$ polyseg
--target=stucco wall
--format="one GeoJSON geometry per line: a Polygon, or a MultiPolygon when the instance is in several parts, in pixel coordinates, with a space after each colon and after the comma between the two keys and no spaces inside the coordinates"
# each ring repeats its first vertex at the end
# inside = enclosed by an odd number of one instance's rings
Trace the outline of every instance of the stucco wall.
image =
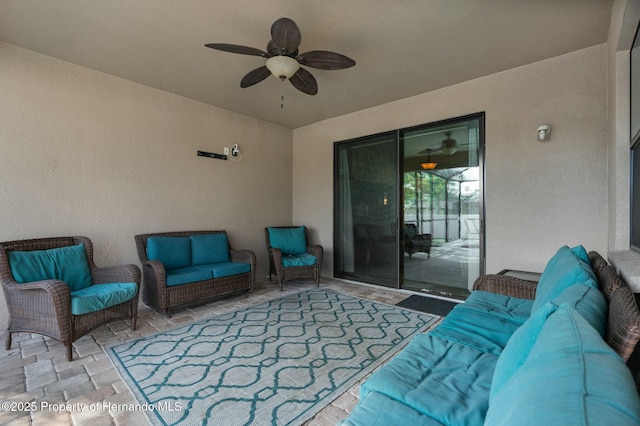
{"type": "Polygon", "coordinates": [[[293,221],[307,224],[315,230],[318,240],[326,249],[324,274],[333,274],[332,226],[333,182],[333,143],[337,141],[483,111],[486,115],[486,272],[495,272],[507,268],[540,271],[550,256],[562,245],[582,244],[588,249],[606,253],[608,240],[607,175],[607,103],[606,44],[589,48],[432,92],[339,117],[294,130],[293,135],[293,221]],[[536,128],[543,122],[552,126],[551,141],[544,143],[536,142],[536,128]]]}
{"type": "MultiPolygon", "coordinates": [[[[264,277],[268,272],[263,226],[291,223],[291,186],[292,136],[291,130],[107,75],[6,44],[0,44],[0,241],[60,235],[85,235],[94,241],[96,263],[101,266],[138,262],[133,236],[138,233],[194,229],[226,229],[233,247],[254,249],[258,257],[258,275],[264,277]],[[197,157],[197,150],[222,153],[224,146],[240,145],[242,161],[226,161],[197,157]]],[[[7,319],[3,296],[0,296],[0,327],[4,327],[7,319]]]]}

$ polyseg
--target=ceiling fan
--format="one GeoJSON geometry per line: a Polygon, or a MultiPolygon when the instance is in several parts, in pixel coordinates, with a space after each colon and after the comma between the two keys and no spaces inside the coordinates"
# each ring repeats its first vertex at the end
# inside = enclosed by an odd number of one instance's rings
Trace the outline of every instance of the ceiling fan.
{"type": "Polygon", "coordinates": [[[204,45],[210,48],[233,53],[257,56],[268,58],[265,65],[251,71],[242,78],[240,86],[245,89],[262,81],[272,74],[282,80],[288,79],[295,88],[309,95],[315,95],[318,91],[317,82],[311,73],[299,65],[325,70],[338,70],[355,66],[355,61],[344,55],[335,52],[320,50],[311,51],[301,54],[298,49],[301,41],[301,32],[295,22],[289,18],[283,17],[273,23],[271,29],[271,39],[267,45],[266,51],[251,47],[239,45],[220,43],[211,43],[204,45]]]}
{"type": "Polygon", "coordinates": [[[426,148],[418,152],[418,155],[428,155],[437,152],[441,152],[447,155],[452,155],[456,153],[460,147],[464,146],[468,146],[470,144],[458,144],[456,140],[451,138],[451,132],[444,132],[446,138],[441,142],[441,146],[436,148],[426,148]]]}

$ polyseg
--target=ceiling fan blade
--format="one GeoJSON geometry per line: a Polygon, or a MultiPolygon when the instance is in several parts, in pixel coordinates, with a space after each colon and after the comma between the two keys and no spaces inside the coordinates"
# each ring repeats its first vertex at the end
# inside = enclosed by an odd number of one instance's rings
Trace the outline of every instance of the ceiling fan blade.
{"type": "MultiPolygon", "coordinates": [[[[270,56],[270,57],[277,56],[281,55],[281,49],[277,46],[273,40],[270,40],[267,46],[267,51],[270,56]]],[[[298,49],[297,49],[292,52],[285,55],[283,56],[288,56],[294,58],[298,55],[298,49]]]]}
{"type": "Polygon", "coordinates": [[[336,70],[343,69],[355,66],[355,61],[347,56],[335,52],[318,50],[316,51],[311,51],[298,55],[297,60],[303,65],[319,69],[328,70],[336,70]]]}
{"type": "Polygon", "coordinates": [[[270,72],[265,65],[251,71],[244,76],[240,84],[241,88],[249,87],[258,83],[262,81],[272,74],[270,72]]]}
{"type": "Polygon", "coordinates": [[[417,151],[417,155],[428,155],[432,154],[441,150],[440,148],[426,148],[422,150],[418,152],[417,151]]]}
{"type": "Polygon", "coordinates": [[[230,44],[220,43],[210,43],[204,45],[210,48],[227,52],[241,54],[257,56],[268,58],[271,56],[268,53],[256,48],[246,46],[230,44]]]}
{"type": "Polygon", "coordinates": [[[318,87],[317,82],[311,73],[303,68],[299,68],[297,72],[289,79],[292,85],[299,90],[307,94],[311,95],[315,95],[318,91],[318,87]]]}
{"type": "Polygon", "coordinates": [[[271,28],[271,32],[272,40],[279,49],[281,53],[287,55],[295,51],[299,47],[301,40],[301,34],[300,30],[294,21],[288,18],[283,17],[274,22],[271,28]]]}

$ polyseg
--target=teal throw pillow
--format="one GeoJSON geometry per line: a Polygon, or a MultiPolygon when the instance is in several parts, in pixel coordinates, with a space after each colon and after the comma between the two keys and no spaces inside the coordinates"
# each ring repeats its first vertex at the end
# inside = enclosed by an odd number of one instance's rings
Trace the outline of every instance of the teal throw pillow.
{"type": "Polygon", "coordinates": [[[269,227],[268,229],[270,244],[272,248],[280,249],[284,255],[298,255],[306,252],[306,240],[305,229],[304,225],[299,227],[291,228],[277,228],[269,227]]]}
{"type": "Polygon", "coordinates": [[[84,244],[72,245],[53,249],[29,251],[8,251],[8,258],[13,277],[17,282],[24,283],[52,279],[62,280],[70,287],[71,291],[77,291],[92,285],[92,278],[85,251],[84,244]]]}
{"type": "Polygon", "coordinates": [[[191,241],[189,237],[154,236],[147,239],[147,256],[149,260],[155,260],[161,262],[166,269],[175,269],[190,266],[191,262],[191,241]]]}
{"type": "Polygon", "coordinates": [[[561,294],[565,289],[578,282],[586,282],[590,279],[593,284],[598,282],[589,264],[586,263],[567,246],[562,246],[548,262],[544,269],[537,286],[534,302],[532,308],[532,312],[538,309],[561,294]]]}
{"type": "Polygon", "coordinates": [[[230,261],[229,245],[226,233],[217,233],[213,234],[202,234],[190,236],[191,244],[191,264],[196,265],[221,263],[230,261]]]}

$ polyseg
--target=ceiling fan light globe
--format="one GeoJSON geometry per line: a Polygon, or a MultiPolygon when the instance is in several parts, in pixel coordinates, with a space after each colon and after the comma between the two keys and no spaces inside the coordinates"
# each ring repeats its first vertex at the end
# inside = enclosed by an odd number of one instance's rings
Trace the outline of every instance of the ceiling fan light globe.
{"type": "Polygon", "coordinates": [[[437,167],[437,163],[435,162],[425,162],[420,164],[422,169],[425,170],[432,170],[436,168],[437,167]]]}
{"type": "Polygon", "coordinates": [[[269,71],[276,77],[282,80],[291,78],[298,70],[300,68],[300,64],[295,59],[288,56],[276,56],[269,58],[266,62],[266,66],[269,71]]]}

